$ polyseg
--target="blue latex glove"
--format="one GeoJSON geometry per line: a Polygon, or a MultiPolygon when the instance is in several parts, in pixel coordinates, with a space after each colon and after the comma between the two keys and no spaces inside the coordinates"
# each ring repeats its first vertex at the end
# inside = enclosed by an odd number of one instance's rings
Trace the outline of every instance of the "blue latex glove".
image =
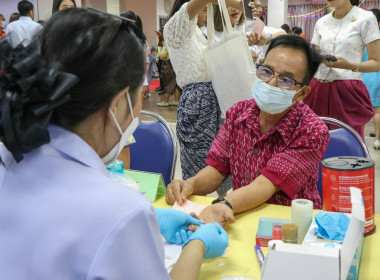
{"type": "Polygon", "coordinates": [[[221,256],[224,252],[228,245],[228,235],[224,229],[217,223],[210,223],[205,225],[201,225],[201,227],[197,229],[191,237],[185,242],[184,247],[189,242],[196,239],[201,240],[205,244],[206,248],[206,252],[204,258],[209,259],[221,256]]]}
{"type": "Polygon", "coordinates": [[[155,208],[158,221],[160,229],[160,232],[168,242],[177,244],[181,244],[187,241],[193,232],[188,230],[188,226],[193,225],[199,225],[203,222],[181,211],[173,209],[155,208]]]}
{"type": "Polygon", "coordinates": [[[349,217],[343,213],[329,212],[318,212],[315,216],[315,221],[318,226],[317,235],[320,238],[326,239],[330,240],[343,241],[350,221],[349,217]]]}

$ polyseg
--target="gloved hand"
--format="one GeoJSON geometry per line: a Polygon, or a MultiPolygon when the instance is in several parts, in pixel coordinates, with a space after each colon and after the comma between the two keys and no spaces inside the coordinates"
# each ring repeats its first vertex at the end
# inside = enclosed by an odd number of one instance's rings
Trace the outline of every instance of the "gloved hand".
{"type": "Polygon", "coordinates": [[[155,208],[158,221],[160,229],[160,232],[168,242],[177,244],[181,244],[187,241],[193,232],[188,230],[188,226],[193,225],[199,225],[203,222],[181,211],[173,209],[155,208]]]}
{"type": "Polygon", "coordinates": [[[201,240],[205,244],[206,248],[206,252],[204,258],[214,258],[222,255],[227,247],[228,245],[228,235],[224,229],[217,223],[210,223],[205,225],[201,225],[191,236],[185,243],[183,247],[187,245],[190,241],[196,239],[201,240]]]}

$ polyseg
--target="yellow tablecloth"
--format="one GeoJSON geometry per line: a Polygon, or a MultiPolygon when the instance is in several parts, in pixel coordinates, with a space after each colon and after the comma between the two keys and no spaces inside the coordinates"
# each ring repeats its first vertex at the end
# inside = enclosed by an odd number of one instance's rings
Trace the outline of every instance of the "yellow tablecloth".
{"type": "MultiPolygon", "coordinates": [[[[290,219],[291,215],[291,207],[283,206],[264,204],[255,209],[236,216],[236,221],[232,224],[227,225],[225,228],[229,236],[229,254],[227,258],[217,258],[213,260],[204,260],[202,266],[199,279],[211,280],[214,279],[220,279],[224,275],[244,276],[248,278],[260,279],[261,271],[254,250],[254,245],[256,244],[255,237],[257,231],[258,223],[260,217],[266,217],[290,219]]],[[[363,280],[380,279],[380,233],[376,232],[369,236],[365,237],[363,250],[360,267],[359,280],[363,280]]],[[[210,197],[191,196],[190,200],[199,204],[208,205],[214,199],[210,197]]],[[[155,207],[166,208],[171,208],[171,206],[166,204],[164,196],[160,196],[154,204],[155,207]]],[[[380,221],[380,214],[375,214],[375,220],[380,221]]],[[[267,255],[267,248],[262,248],[264,255],[267,255]]]]}

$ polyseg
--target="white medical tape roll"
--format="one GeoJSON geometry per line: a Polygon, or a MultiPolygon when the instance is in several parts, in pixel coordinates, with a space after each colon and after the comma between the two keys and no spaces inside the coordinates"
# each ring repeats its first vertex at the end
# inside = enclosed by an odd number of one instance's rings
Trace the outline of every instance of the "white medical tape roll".
{"type": "Polygon", "coordinates": [[[291,206],[291,223],[296,224],[298,227],[298,244],[301,244],[312,222],[313,218],[313,202],[309,200],[305,199],[296,199],[292,201],[291,206]]]}

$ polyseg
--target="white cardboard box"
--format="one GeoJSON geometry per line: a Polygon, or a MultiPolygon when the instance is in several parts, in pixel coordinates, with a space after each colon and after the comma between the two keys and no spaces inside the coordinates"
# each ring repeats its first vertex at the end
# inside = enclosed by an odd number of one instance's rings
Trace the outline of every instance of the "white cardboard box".
{"type": "MultiPolygon", "coordinates": [[[[314,219],[301,245],[310,246],[324,248],[336,248],[341,249],[343,242],[323,239],[317,237],[317,232],[313,231],[315,227],[318,227],[314,219]]],[[[360,239],[359,245],[353,260],[350,267],[348,275],[347,280],[357,280],[360,266],[361,255],[364,241],[364,235],[360,239]]],[[[351,220],[351,214],[341,213],[343,215],[347,215],[351,220]]],[[[320,211],[323,212],[325,211],[320,211]]]]}
{"type": "Polygon", "coordinates": [[[344,241],[340,249],[334,248],[323,248],[292,244],[278,244],[273,250],[269,250],[262,267],[262,279],[265,280],[283,279],[302,280],[306,279],[311,280],[346,280],[353,259],[359,244],[360,240],[364,233],[365,219],[364,206],[360,189],[351,187],[352,217],[348,227],[344,241]]]}

